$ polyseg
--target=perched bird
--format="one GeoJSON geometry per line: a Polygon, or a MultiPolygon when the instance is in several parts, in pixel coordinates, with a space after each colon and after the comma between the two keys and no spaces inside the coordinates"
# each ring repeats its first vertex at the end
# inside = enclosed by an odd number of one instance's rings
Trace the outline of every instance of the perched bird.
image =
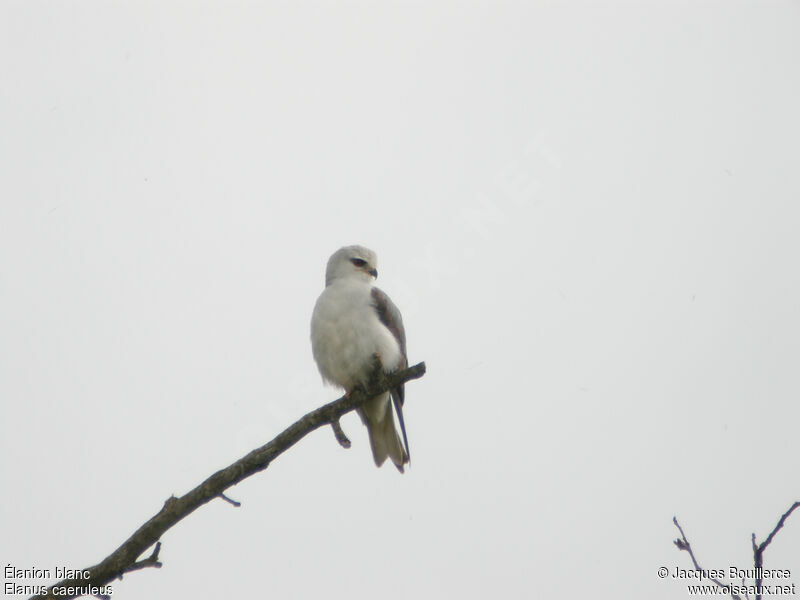
{"type": "MultiPolygon", "coordinates": [[[[316,302],[311,321],[311,338],[313,355],[323,379],[327,382],[345,389],[348,394],[357,386],[366,384],[378,361],[384,371],[388,373],[407,367],[405,332],[399,310],[384,292],[372,285],[377,276],[377,257],[373,251],[357,245],[340,248],[328,260],[325,280],[326,286],[316,302]]],[[[370,399],[357,410],[368,431],[374,460],[379,468],[388,456],[401,473],[409,459],[408,445],[403,416],[404,389],[402,384],[390,391],[370,399]],[[395,427],[392,405],[393,403],[403,436],[402,442],[395,427]]]]}

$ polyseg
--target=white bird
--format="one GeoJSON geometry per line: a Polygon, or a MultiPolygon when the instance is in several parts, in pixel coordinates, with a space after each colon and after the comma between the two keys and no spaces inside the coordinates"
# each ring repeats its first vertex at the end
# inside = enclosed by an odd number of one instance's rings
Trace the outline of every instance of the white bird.
{"type": "MultiPolygon", "coordinates": [[[[327,382],[345,389],[348,394],[358,385],[365,385],[374,369],[376,357],[384,371],[388,373],[407,367],[405,333],[400,312],[387,295],[372,284],[377,275],[377,258],[374,251],[355,245],[340,248],[328,260],[325,280],[326,286],[316,302],[311,321],[311,338],[313,355],[323,379],[327,382]]],[[[409,460],[408,445],[403,417],[404,387],[400,386],[371,399],[357,410],[368,430],[374,461],[379,468],[389,456],[401,474],[409,460]],[[403,437],[402,442],[394,424],[392,402],[396,411],[403,437]]]]}

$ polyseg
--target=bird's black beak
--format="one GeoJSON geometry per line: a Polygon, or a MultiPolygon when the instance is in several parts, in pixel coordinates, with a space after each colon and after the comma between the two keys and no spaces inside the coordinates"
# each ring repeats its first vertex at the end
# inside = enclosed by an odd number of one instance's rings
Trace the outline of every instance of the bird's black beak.
{"type": "Polygon", "coordinates": [[[368,273],[371,275],[375,278],[377,279],[378,273],[377,269],[373,269],[368,273]]]}

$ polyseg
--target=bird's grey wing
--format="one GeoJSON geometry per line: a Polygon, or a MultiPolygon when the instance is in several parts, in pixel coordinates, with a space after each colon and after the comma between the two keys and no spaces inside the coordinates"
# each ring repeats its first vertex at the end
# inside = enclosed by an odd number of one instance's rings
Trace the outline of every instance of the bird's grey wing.
{"type": "MultiPolygon", "coordinates": [[[[401,313],[385,292],[374,286],[371,291],[372,303],[381,323],[391,332],[397,341],[403,358],[398,368],[403,369],[408,366],[406,350],[406,338],[401,313]]],[[[402,384],[391,390],[391,395],[400,426],[407,455],[410,457],[410,453],[402,410],[404,402],[404,385],[402,384]]]]}
{"type": "Polygon", "coordinates": [[[382,324],[387,327],[397,341],[403,357],[403,364],[401,368],[407,367],[406,344],[406,338],[401,313],[385,292],[374,286],[371,291],[372,300],[372,304],[382,324]]]}

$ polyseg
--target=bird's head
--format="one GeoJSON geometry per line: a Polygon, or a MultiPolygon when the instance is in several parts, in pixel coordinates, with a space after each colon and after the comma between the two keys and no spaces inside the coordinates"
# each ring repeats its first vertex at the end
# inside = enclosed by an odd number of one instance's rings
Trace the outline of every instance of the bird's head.
{"type": "Polygon", "coordinates": [[[344,279],[359,279],[370,282],[377,277],[377,257],[373,251],[358,245],[342,247],[332,255],[327,263],[326,276],[326,286],[337,280],[344,279]]]}

